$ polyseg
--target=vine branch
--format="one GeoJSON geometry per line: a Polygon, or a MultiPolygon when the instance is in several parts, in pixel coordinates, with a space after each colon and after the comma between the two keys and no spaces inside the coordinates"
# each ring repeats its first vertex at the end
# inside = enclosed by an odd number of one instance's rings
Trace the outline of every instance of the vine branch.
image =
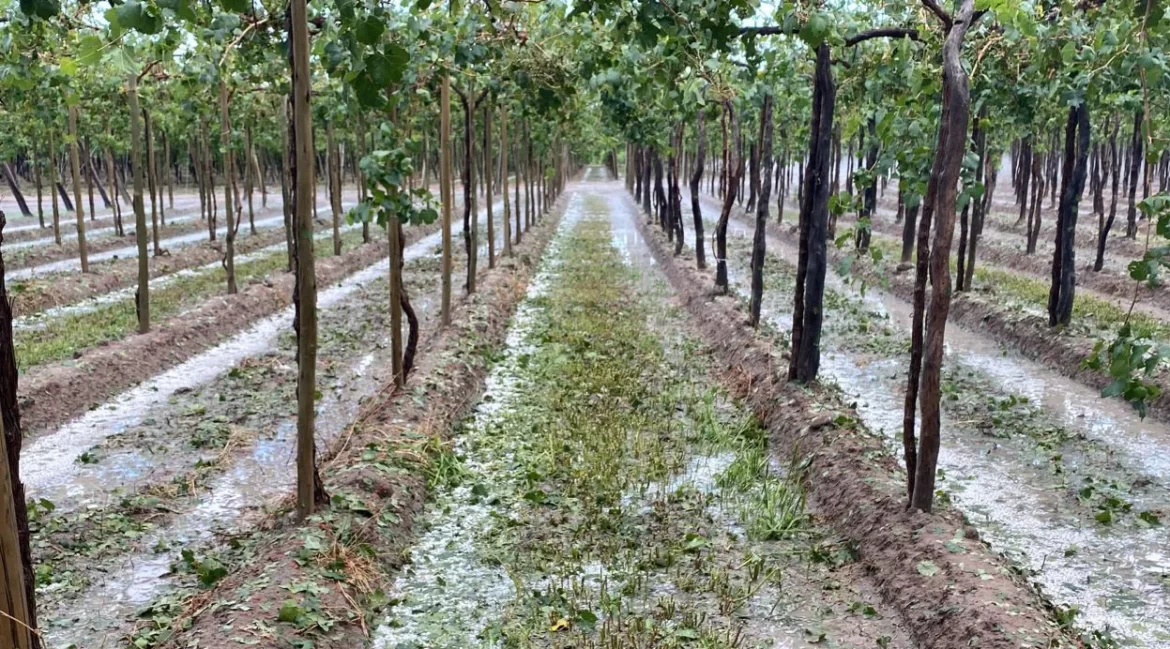
{"type": "Polygon", "coordinates": [[[739,31],[739,35],[744,36],[759,36],[782,35],[790,35],[798,33],[799,29],[788,29],[777,26],[764,26],[760,27],[741,27],[739,31]]]}
{"type": "Polygon", "coordinates": [[[923,0],[924,6],[932,12],[943,24],[949,31],[954,21],[951,15],[933,0],[923,0]]]}
{"type": "Polygon", "coordinates": [[[848,48],[868,40],[879,38],[907,38],[914,41],[920,41],[920,36],[918,30],[914,28],[892,27],[878,28],[859,33],[846,39],[845,44],[848,48]]]}

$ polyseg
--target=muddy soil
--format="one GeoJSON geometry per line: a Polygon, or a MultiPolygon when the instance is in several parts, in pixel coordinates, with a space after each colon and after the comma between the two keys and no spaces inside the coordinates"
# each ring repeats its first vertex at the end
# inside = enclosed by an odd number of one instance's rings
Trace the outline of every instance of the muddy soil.
{"type": "MultiPolygon", "coordinates": [[[[31,497],[36,498],[37,550],[43,570],[41,601],[50,606],[51,637],[83,647],[105,646],[128,632],[129,613],[150,602],[162,608],[178,600],[164,595],[194,570],[180,550],[197,550],[201,558],[219,553],[224,534],[235,535],[266,515],[261,505],[288,493],[294,423],[295,344],[291,334],[251,330],[229,344],[210,362],[212,375],[192,382],[190,375],[207,375],[205,365],[182,372],[182,365],[141,386],[163,398],[128,393],[110,405],[109,415],[88,416],[78,421],[79,429],[36,440],[25,449],[32,457],[22,466],[31,497]],[[164,377],[177,371],[185,378],[168,382],[164,377]],[[100,610],[77,602],[106,602],[100,610]]],[[[321,313],[318,438],[322,446],[346,430],[388,377],[385,269],[383,260],[318,293],[321,313]]],[[[437,237],[432,235],[407,249],[407,282],[427,340],[437,306],[437,237]]],[[[158,616],[134,640],[159,640],[158,616]]],[[[272,317],[283,333],[288,321],[278,316],[272,317]]]]}
{"type": "MultiPolygon", "coordinates": [[[[14,314],[18,317],[26,317],[54,307],[70,305],[88,298],[131,286],[137,281],[137,266],[136,253],[127,256],[91,263],[91,273],[84,274],[66,269],[59,272],[16,279],[9,277],[9,293],[14,296],[14,314]]],[[[150,258],[151,277],[155,278],[181,271],[193,270],[219,261],[223,254],[223,242],[221,237],[214,242],[205,241],[170,249],[167,255],[150,258]]],[[[255,235],[250,234],[245,222],[236,241],[236,253],[243,255],[284,242],[284,233],[273,229],[259,229],[255,235]]],[[[278,195],[263,209],[257,208],[256,217],[269,217],[280,212],[280,200],[278,195]]],[[[318,226],[323,229],[330,228],[326,220],[318,220],[318,226]]],[[[329,210],[328,201],[318,203],[320,210],[329,210]]],[[[348,192],[343,206],[350,207],[348,192]]],[[[457,192],[456,207],[463,199],[457,192]]],[[[376,236],[376,227],[371,236],[376,236]]]]}
{"type": "MultiPolygon", "coordinates": [[[[1020,242],[1021,249],[1024,244],[1024,224],[1017,225],[1019,209],[1011,182],[1009,161],[1005,158],[1004,164],[1001,168],[993,201],[993,207],[985,222],[985,231],[992,230],[1011,235],[1010,239],[1020,242]]],[[[1140,211],[1137,237],[1133,239],[1124,236],[1128,207],[1128,200],[1123,187],[1119,194],[1116,216],[1107,244],[1106,263],[1120,255],[1124,263],[1142,256],[1147,222],[1140,220],[1140,211]]],[[[1095,248],[1098,231],[1098,216],[1093,212],[1092,193],[1087,188],[1079,202],[1077,234],[1078,248],[1077,257],[1082,263],[1090,265],[1095,257],[1095,248]]],[[[1042,257],[1051,257],[1057,219],[1056,206],[1050,202],[1050,196],[1046,191],[1041,210],[1041,231],[1039,239],[1039,249],[1042,257]]],[[[887,183],[885,191],[879,193],[879,209],[888,210],[891,218],[897,207],[897,180],[887,183]]],[[[1108,187],[1105,194],[1106,212],[1110,204],[1108,187]]],[[[846,166],[842,164],[840,173],[843,178],[846,173],[846,166]]],[[[795,203],[795,192],[790,199],[795,203]]]]}
{"type": "MultiPolygon", "coordinates": [[[[51,227],[43,231],[38,232],[36,237],[20,239],[9,243],[6,236],[6,245],[10,251],[22,250],[30,248],[56,246],[56,241],[51,231],[51,227]]],[[[100,223],[92,221],[86,221],[86,236],[87,244],[91,241],[98,242],[116,236],[116,226],[112,223],[100,223]]],[[[175,213],[168,213],[166,221],[161,223],[159,227],[176,226],[199,220],[200,216],[199,211],[188,208],[175,213]]],[[[75,226],[68,235],[63,231],[61,235],[61,247],[71,245],[76,250],[75,226]]],[[[133,217],[127,225],[132,233],[134,225],[133,217]]],[[[151,235],[150,217],[148,213],[148,236],[151,235]]],[[[16,231],[15,236],[29,233],[27,231],[16,231]]]]}
{"type": "MultiPolygon", "coordinates": [[[[1078,255],[1077,285],[1078,297],[1087,295],[1123,310],[1128,309],[1136,288],[1138,292],[1138,302],[1134,311],[1170,323],[1170,294],[1163,286],[1154,287],[1134,282],[1125,270],[1128,259],[1112,258],[1100,272],[1091,271],[1092,259],[1078,255]]],[[[980,240],[977,256],[977,273],[975,290],[995,291],[993,282],[981,281],[979,275],[988,268],[1024,272],[1036,281],[1048,284],[1051,280],[1051,255],[1041,253],[1026,255],[1021,247],[1003,243],[994,233],[986,233],[980,240]]],[[[870,225],[874,233],[883,235],[884,249],[891,251],[895,257],[901,246],[901,226],[893,223],[891,219],[879,219],[870,225]]],[[[855,220],[841,219],[838,227],[855,227],[855,220]]]]}
{"type": "MultiPolygon", "coordinates": [[[[11,269],[5,278],[14,281],[22,281],[42,276],[76,272],[80,270],[79,261],[74,252],[56,260],[11,269]]],[[[90,249],[88,255],[91,271],[100,270],[101,265],[120,258],[134,257],[138,254],[134,240],[129,239],[116,246],[97,247],[90,249]]],[[[208,238],[206,229],[192,228],[187,234],[170,234],[165,238],[160,238],[159,245],[164,254],[185,247],[199,244],[208,238]]],[[[281,209],[270,208],[264,216],[255,219],[257,230],[283,227],[283,218],[281,209]]],[[[226,227],[222,222],[217,225],[217,241],[226,236],[226,227]]],[[[353,204],[353,194],[348,192],[343,197],[343,205],[347,207],[353,204]]],[[[240,223],[239,235],[251,232],[246,223],[240,223]]],[[[16,254],[34,252],[42,248],[27,248],[23,250],[16,250],[16,254]]],[[[327,211],[322,211],[321,224],[329,217],[327,211]]],[[[174,227],[185,227],[184,223],[174,227]]],[[[153,242],[150,246],[153,251],[153,242]]]]}
{"type": "MultiPolygon", "coordinates": [[[[1106,260],[1119,254],[1126,258],[1140,257],[1144,247],[1144,240],[1148,222],[1142,219],[1139,211],[1138,232],[1134,239],[1125,236],[1127,212],[1127,201],[1123,195],[1119,195],[1117,213],[1107,241],[1106,260]]],[[[1023,243],[1025,235],[1025,224],[1017,225],[1019,209],[1014,200],[1014,195],[1008,193],[1001,196],[998,188],[994,208],[985,225],[1006,233],[1012,233],[1023,243]]],[[[1086,250],[1082,258],[1090,262],[1095,258],[1099,223],[1097,215],[1092,212],[1092,195],[1088,191],[1081,199],[1077,228],[1077,244],[1086,250]]],[[[1056,210],[1045,200],[1042,212],[1041,231],[1039,241],[1041,246],[1051,246],[1054,240],[1057,217],[1056,210]]],[[[1108,211],[1108,200],[1107,196],[1105,206],[1108,211]]]]}
{"type": "MultiPolygon", "coordinates": [[[[1105,370],[1097,371],[1083,365],[1099,341],[1111,339],[1114,327],[1113,314],[1098,322],[1091,310],[1080,312],[1082,321],[1056,332],[1047,323],[1047,315],[1040,304],[999,296],[993,289],[955,294],[949,318],[972,330],[985,332],[996,340],[1023,355],[1064,375],[1100,390],[1113,382],[1105,370]]],[[[856,276],[869,285],[881,287],[904,301],[912,300],[913,278],[911,273],[897,272],[895,255],[886,255],[878,263],[867,257],[857,258],[850,248],[830,246],[828,252],[831,264],[856,276]]],[[[1161,368],[1146,380],[1163,389],[1147,402],[1148,412],[1163,421],[1170,421],[1170,368],[1161,368]]],[[[783,225],[768,223],[768,233],[789,245],[795,245],[796,235],[791,220],[783,225]]],[[[1165,312],[1158,306],[1149,304],[1139,315],[1145,319],[1143,326],[1164,327],[1160,319],[1165,312]]],[[[704,210],[718,210],[718,204],[704,196],[704,210]]],[[[1100,294],[1100,303],[1108,304],[1117,299],[1100,294]]],[[[1164,335],[1160,330],[1152,333],[1158,338],[1164,335]]]]}
{"type": "MultiPolygon", "coordinates": [[[[137,280],[137,258],[123,258],[104,263],[92,273],[73,273],[31,278],[9,284],[14,297],[14,316],[25,317],[53,307],[71,304],[90,297],[135,284],[137,280]]],[[[223,242],[206,242],[176,250],[169,255],[150,258],[151,279],[217,262],[223,258],[223,242]]],[[[246,254],[284,241],[284,232],[266,231],[253,236],[241,236],[236,243],[237,254],[246,254]]]]}
{"type": "MultiPolygon", "coordinates": [[[[992,293],[964,292],[955,296],[950,313],[951,319],[973,330],[982,331],[1026,357],[1053,369],[1068,377],[1102,390],[1114,381],[1105,368],[1099,371],[1088,368],[1084,363],[1092,354],[1096,345],[1112,333],[1107,329],[1095,330],[1075,325],[1056,332],[1048,324],[1047,316],[1033,305],[1014,306],[1012,300],[1004,301],[992,293]]],[[[852,272],[875,285],[882,286],[903,300],[913,300],[913,276],[908,273],[896,273],[892,263],[862,259],[851,263],[852,272]]],[[[1163,421],[1170,421],[1170,394],[1165,389],[1148,401],[1149,412],[1163,421]]],[[[1146,380],[1163,388],[1170,388],[1170,371],[1162,367],[1146,380]]],[[[847,251],[831,250],[829,254],[835,264],[854,256],[847,251]]],[[[770,226],[769,231],[776,235],[791,238],[789,231],[770,226]]]]}
{"type": "MultiPolygon", "coordinates": [[[[187,308],[156,326],[150,334],[104,343],[91,349],[75,350],[73,360],[34,366],[23,375],[20,390],[26,433],[31,436],[57,425],[165,368],[179,363],[231,335],[254,320],[287,305],[290,301],[292,276],[282,272],[252,283],[235,296],[218,296],[193,308],[187,308]],[[71,386],[66,397],[47,403],[42,397],[61,389],[65,385],[71,386]],[[162,345],[163,353],[151,355],[144,352],[157,344],[162,345]],[[137,359],[139,354],[149,357],[148,363],[137,359]]],[[[321,257],[327,273],[319,276],[319,287],[341,278],[375,261],[383,245],[374,236],[372,242],[355,249],[345,249],[342,259],[321,257]]],[[[438,224],[407,229],[407,244],[430,235],[438,228],[438,224]]],[[[261,234],[241,239],[259,239],[261,234]]]]}
{"type": "MultiPolygon", "coordinates": [[[[11,211],[4,201],[0,201],[0,209],[4,209],[9,216],[9,223],[4,232],[6,242],[20,242],[53,237],[51,204],[45,200],[45,228],[40,228],[36,213],[35,195],[25,197],[31,200],[29,205],[33,212],[33,217],[13,217],[20,213],[13,201],[11,211]]],[[[166,203],[166,220],[189,214],[193,211],[197,214],[199,210],[198,195],[180,191],[175,194],[175,204],[173,208],[166,203]]],[[[99,198],[95,197],[96,215],[90,213],[88,203],[85,204],[86,214],[85,220],[87,231],[114,227],[114,220],[112,210],[103,206],[99,198]]],[[[62,210],[59,225],[62,237],[75,236],[76,230],[76,219],[73,213],[62,210]]],[[[128,204],[122,204],[124,223],[133,223],[134,218],[132,210],[128,204]]],[[[148,219],[150,206],[149,197],[145,198],[148,219]]],[[[276,200],[278,205],[281,199],[277,195],[276,200]]]]}

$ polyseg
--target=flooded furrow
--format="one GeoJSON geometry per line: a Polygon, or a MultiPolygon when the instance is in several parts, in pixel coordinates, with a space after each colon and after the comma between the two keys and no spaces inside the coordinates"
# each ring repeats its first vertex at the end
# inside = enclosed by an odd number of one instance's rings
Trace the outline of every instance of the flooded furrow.
{"type": "MultiPolygon", "coordinates": [[[[58,306],[25,316],[16,317],[13,321],[14,332],[36,330],[44,327],[46,323],[59,318],[79,315],[95,311],[107,305],[129,300],[133,300],[137,287],[130,286],[98,295],[75,303],[58,306]]],[[[216,261],[197,267],[180,270],[160,276],[151,278],[150,289],[162,288],[175,281],[204,274],[222,268],[222,262],[216,261]]],[[[235,261],[237,266],[256,260],[285,249],[287,245],[282,242],[261,248],[252,252],[236,256],[235,261]]],[[[330,229],[314,231],[314,239],[320,240],[333,236],[330,229]]],[[[362,227],[358,224],[343,224],[341,228],[343,233],[362,227]]],[[[353,203],[343,203],[344,208],[352,207],[353,203]]]]}
{"type": "MultiPolygon", "coordinates": [[[[11,216],[9,224],[4,231],[5,237],[12,234],[37,230],[52,231],[52,213],[51,206],[44,210],[45,227],[42,228],[36,215],[35,197],[29,204],[34,213],[28,217],[18,216],[18,218],[31,220],[29,223],[14,224],[11,216]]],[[[86,202],[86,216],[85,221],[87,228],[98,228],[112,226],[114,214],[111,207],[100,206],[95,215],[91,213],[86,202]]],[[[170,222],[172,210],[198,208],[199,203],[197,195],[177,193],[174,207],[166,207],[167,221],[170,222]]],[[[60,210],[60,225],[62,236],[75,235],[76,220],[73,211],[60,210]]],[[[14,204],[10,207],[6,205],[7,200],[0,200],[0,208],[12,215],[19,215],[19,211],[14,204]]],[[[122,206],[123,217],[129,214],[128,222],[133,222],[133,212],[129,202],[123,201],[122,206]]],[[[148,202],[146,208],[150,207],[148,202]]],[[[97,204],[101,204],[100,199],[97,204]]]]}
{"type": "MultiPolygon", "coordinates": [[[[1139,419],[1125,404],[1100,398],[1094,390],[1022,358],[989,339],[951,323],[948,327],[943,409],[942,488],[988,540],[1029,573],[1055,603],[1079,611],[1068,615],[1080,626],[1154,647],[1170,647],[1170,603],[1165,586],[1170,576],[1170,555],[1158,517],[1170,504],[1170,427],[1139,419]],[[991,403],[965,403],[971,392],[991,403]],[[1138,518],[1145,511],[1154,518],[1138,518]]],[[[899,457],[906,350],[903,339],[891,349],[847,343],[848,330],[869,317],[903,336],[909,328],[910,305],[869,286],[861,296],[856,288],[830,273],[827,287],[856,306],[851,314],[827,306],[822,373],[855,400],[866,426],[885,434],[895,457],[899,457]]],[[[734,289],[745,297],[749,247],[747,223],[734,219],[728,235],[736,254],[729,253],[734,289]]],[[[790,277],[779,288],[765,290],[765,317],[782,332],[791,325],[790,277]]],[[[769,236],[767,249],[793,265],[795,249],[769,236]]]]}
{"type": "MultiPolygon", "coordinates": [[[[1120,278],[1127,283],[1126,290],[1117,293],[1100,291],[1086,286],[1077,285],[1077,296],[1088,296],[1101,303],[1109,304],[1122,311],[1128,310],[1133,297],[1132,290],[1138,286],[1128,276],[1128,265],[1131,260],[1121,255],[1114,255],[1106,258],[1104,277],[1120,278]]],[[[1051,281],[1049,276],[1015,268],[1008,264],[978,259],[976,267],[976,290],[980,290],[985,285],[992,291],[996,290],[994,277],[980,281],[980,274],[989,269],[996,272],[1023,276],[1040,285],[1046,285],[1051,281]]],[[[1154,291],[1165,291],[1163,286],[1153,287],[1142,285],[1139,301],[1134,305],[1135,312],[1170,324],[1170,312],[1144,298],[1154,291]]],[[[1047,318],[1046,304],[1022,300],[1008,293],[997,293],[996,298],[1010,300],[1010,305],[1031,315],[1047,318]]],[[[980,239],[1011,250],[1022,257],[1025,253],[1022,244],[993,229],[986,229],[980,239]]],[[[1077,250],[1078,274],[1091,274],[1092,250],[1077,250]]],[[[883,228],[874,231],[875,240],[880,239],[896,249],[901,245],[900,236],[883,228]]],[[[1051,251],[1040,250],[1035,255],[1046,263],[1051,263],[1051,251]]],[[[855,220],[842,220],[841,225],[847,227],[855,227],[855,220]]],[[[894,213],[879,207],[878,214],[891,217],[894,213]]],[[[952,258],[957,259],[956,251],[952,258]]]]}
{"type": "MultiPolygon", "coordinates": [[[[16,281],[57,273],[80,271],[80,260],[76,257],[13,270],[7,273],[7,278],[16,281]]],[[[207,239],[208,233],[204,231],[197,231],[160,240],[159,244],[162,249],[176,249],[201,242],[207,239]]],[[[92,264],[116,258],[137,257],[137,246],[125,246],[114,249],[88,255],[88,261],[92,264]]],[[[256,220],[257,229],[283,227],[283,216],[274,216],[256,220]]],[[[217,237],[222,238],[226,233],[226,227],[220,227],[217,231],[217,237]]]]}
{"type": "MultiPolygon", "coordinates": [[[[76,644],[81,649],[114,643],[125,634],[133,612],[173,587],[168,578],[181,550],[213,545],[217,535],[236,532],[264,513],[261,507],[291,489],[293,475],[295,419],[283,404],[293,403],[295,383],[294,341],[287,330],[288,313],[275,316],[240,337],[253,339],[244,352],[233,346],[232,371],[225,374],[218,353],[198,364],[204,380],[177,388],[163,376],[150,382],[171,391],[168,400],[137,404],[136,412],[127,412],[103,439],[132,432],[130,426],[141,426],[142,435],[111,446],[107,443],[96,459],[56,467],[65,480],[26,480],[31,498],[57,497],[64,509],[98,506],[109,495],[133,494],[140,484],[165,485],[168,472],[182,474],[182,468],[225,462],[227,468],[193,488],[194,507],[177,513],[173,520],[134,540],[130,554],[99,562],[115,577],[94,584],[60,604],[50,636],[56,641],[76,644]],[[238,423],[263,432],[234,452],[233,424],[229,424],[221,455],[233,450],[235,455],[226,460],[214,453],[179,447],[181,439],[153,439],[148,417],[178,417],[181,429],[184,413],[193,421],[214,422],[221,419],[208,411],[223,404],[225,393],[240,397],[239,385],[232,385],[258,364],[270,370],[250,394],[275,390],[284,396],[258,407],[249,402],[239,407],[251,417],[238,423]],[[78,606],[77,602],[102,602],[102,607],[78,606]]],[[[390,362],[385,324],[386,287],[379,282],[389,271],[384,259],[318,295],[322,334],[319,378],[322,395],[317,405],[317,444],[325,446],[354,420],[364,400],[384,385],[390,362]]],[[[407,278],[417,264],[425,264],[426,289],[438,281],[433,266],[440,234],[435,233],[406,248],[407,278]]],[[[435,306],[428,289],[415,293],[413,303],[424,326],[435,306]]],[[[35,476],[55,469],[43,466],[35,476]]],[[[486,241],[479,250],[486,256],[486,241]]],[[[200,425],[192,433],[199,437],[200,425]]]]}
{"type": "MultiPolygon", "coordinates": [[[[43,238],[6,243],[4,247],[6,251],[14,251],[24,249],[52,245],[56,245],[55,237],[50,236],[43,238]]],[[[112,237],[116,231],[115,226],[106,226],[86,230],[86,243],[96,243],[112,237]]],[[[190,222],[198,218],[198,213],[184,212],[168,218],[166,225],[176,225],[190,222]]],[[[134,231],[130,225],[127,229],[127,237],[134,231]]],[[[65,239],[64,232],[61,238],[65,239]]]]}
{"type": "MultiPolygon", "coordinates": [[[[290,331],[293,309],[289,307],[268,317],[227,341],[133,388],[53,432],[39,437],[25,446],[22,452],[22,479],[31,498],[54,496],[51,500],[85,500],[87,492],[75,479],[87,466],[77,461],[82,454],[109,437],[123,433],[130,427],[139,425],[157,408],[164,407],[173,395],[191,390],[210,381],[244,359],[259,356],[275,348],[279,336],[290,331]]],[[[318,293],[318,310],[324,313],[341,307],[358,291],[388,275],[388,260],[384,258],[318,293]]],[[[406,247],[404,262],[410,263],[433,255],[441,240],[441,233],[435,232],[406,247]]],[[[102,485],[104,481],[98,480],[90,484],[102,485]]]]}
{"type": "MultiPolygon", "coordinates": [[[[8,271],[5,278],[9,281],[17,281],[56,273],[80,271],[80,260],[76,256],[71,258],[8,271]]],[[[200,243],[207,239],[208,234],[204,230],[159,240],[159,245],[163,250],[176,249],[200,243]]],[[[117,258],[137,257],[137,246],[125,246],[88,255],[89,264],[94,264],[117,258]]],[[[284,227],[284,218],[282,214],[255,219],[256,230],[284,227]]],[[[240,224],[238,236],[247,236],[249,224],[246,220],[240,224]]],[[[217,239],[226,236],[226,224],[217,228],[217,239]]],[[[352,194],[347,203],[352,204],[352,194]]],[[[278,208],[269,208],[270,213],[278,208]]]]}

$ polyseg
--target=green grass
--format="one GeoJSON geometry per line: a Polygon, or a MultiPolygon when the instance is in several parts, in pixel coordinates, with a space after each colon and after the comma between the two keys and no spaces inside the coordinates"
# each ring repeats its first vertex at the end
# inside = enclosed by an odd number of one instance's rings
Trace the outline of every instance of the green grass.
{"type": "MultiPolygon", "coordinates": [[[[977,266],[974,274],[979,283],[995,287],[996,292],[1005,293],[1015,299],[1046,309],[1050,287],[1047,283],[1013,272],[977,266]]],[[[1076,297],[1073,312],[1074,322],[1080,321],[1091,329],[1113,329],[1120,326],[1126,319],[1126,309],[1107,301],[1081,291],[1076,297]]],[[[1170,342],[1170,324],[1136,311],[1130,317],[1131,324],[1139,330],[1147,333],[1154,338],[1170,342]]]]}
{"type": "MultiPolygon", "coordinates": [[[[15,341],[16,353],[19,368],[25,370],[43,364],[68,358],[77,351],[122,338],[137,330],[137,317],[133,298],[106,305],[91,312],[68,315],[48,321],[43,328],[18,333],[15,341]]],[[[151,290],[151,317],[156,323],[226,291],[226,274],[221,265],[207,271],[179,278],[156,290],[151,290]]],[[[285,268],[287,259],[285,251],[279,250],[236,266],[236,282],[242,286],[285,268]]],[[[332,239],[326,237],[315,241],[315,249],[318,256],[332,256],[332,239]]],[[[348,232],[342,235],[344,250],[360,244],[361,232],[348,232]]]]}
{"type": "MultiPolygon", "coordinates": [[[[977,262],[974,274],[976,285],[990,288],[997,296],[1006,297],[1011,302],[999,304],[1021,310],[1047,310],[1050,286],[1047,282],[1017,271],[988,267],[977,262]]],[[[1126,320],[1126,309],[1081,290],[1077,294],[1073,310],[1073,323],[1083,326],[1090,332],[1113,331],[1126,320]]],[[[1157,340],[1170,342],[1170,324],[1136,311],[1129,318],[1132,325],[1138,330],[1157,340]]],[[[886,266],[894,266],[901,247],[888,237],[874,233],[871,246],[882,250],[886,266]]],[[[953,254],[950,269],[955,273],[957,266],[957,259],[953,254]]]]}
{"type": "MultiPolygon", "coordinates": [[[[590,218],[578,224],[560,249],[558,270],[546,293],[532,302],[537,308],[529,338],[536,348],[518,360],[524,396],[484,433],[469,431],[464,438],[488,467],[500,462],[516,477],[503,483],[488,476],[472,477],[485,493],[520,507],[487,536],[488,554],[514,576],[544,575],[556,587],[538,592],[517,585],[517,598],[493,632],[508,647],[529,646],[530,640],[566,636],[557,646],[600,647],[649,645],[657,621],[681,630],[651,643],[668,649],[695,646],[722,649],[741,646],[723,630],[760,590],[778,584],[784,571],[776,557],[807,557],[807,539],[817,536],[805,511],[802,484],[771,467],[766,434],[749,414],[736,407],[705,373],[712,360],[681,330],[686,315],[669,304],[670,287],[651,271],[626,267],[612,244],[608,222],[590,218]],[[746,539],[712,525],[710,501],[716,497],[747,532],[746,539]],[[607,587],[579,580],[582,569],[594,565],[606,566],[607,587]],[[790,555],[759,547],[757,543],[790,543],[790,555]],[[694,463],[729,462],[726,469],[693,468],[694,463]],[[660,587],[696,597],[657,597],[660,587]],[[593,626],[600,616],[621,624],[593,626]]],[[[604,206],[587,203],[588,209],[600,211],[604,206]]]]}

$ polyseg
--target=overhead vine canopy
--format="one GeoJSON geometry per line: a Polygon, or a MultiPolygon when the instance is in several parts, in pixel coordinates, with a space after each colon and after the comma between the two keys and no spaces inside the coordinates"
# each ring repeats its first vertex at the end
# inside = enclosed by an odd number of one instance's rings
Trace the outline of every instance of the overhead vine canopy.
{"type": "MultiPolygon", "coordinates": [[[[289,571],[325,570],[351,590],[332,589],[248,581],[277,604],[272,616],[300,648],[346,624],[370,636],[365,620],[385,615],[383,564],[358,585],[336,571],[385,558],[361,535],[399,529],[364,501],[402,503],[364,473],[356,496],[317,437],[318,415],[347,397],[322,400],[324,379],[377,358],[387,360],[387,384],[360,398],[409,410],[472,392],[501,352],[476,336],[499,333],[552,238],[581,248],[548,252],[570,270],[559,291],[530,298],[551,320],[535,348],[555,344],[558,356],[510,361],[540,390],[550,413],[560,397],[615,429],[641,430],[618,417],[638,410],[638,423],[668,439],[673,411],[634,388],[671,372],[637,321],[647,305],[625,276],[666,268],[671,289],[717,352],[736,340],[732,387],[767,428],[777,404],[840,403],[821,383],[875,375],[889,439],[865,449],[866,460],[883,457],[881,480],[897,488],[878,498],[887,518],[952,506],[943,466],[944,428],[976,422],[986,438],[1041,437],[1036,458],[1072,502],[1061,505],[1100,524],[1160,525],[1158,492],[1146,507],[1124,501],[1117,482],[1089,475],[1075,488],[1067,482],[1064,451],[1072,438],[1029,404],[1025,424],[1004,433],[1002,412],[1017,414],[1030,399],[950,360],[954,321],[1094,391],[1123,403],[1123,417],[1170,417],[1170,293],[1162,286],[1170,261],[1170,14],[1156,0],[449,0],[0,0],[0,161],[7,189],[0,227],[0,390],[6,454],[0,486],[0,577],[11,596],[0,603],[0,644],[37,645],[36,591],[62,609],[82,587],[32,562],[35,549],[50,567],[105,556],[107,545],[68,555],[54,534],[96,520],[23,495],[21,416],[37,436],[110,403],[271,317],[294,334],[272,374],[295,422],[295,506],[264,530],[289,571]],[[541,231],[545,216],[576,223],[586,214],[635,219],[654,262],[623,274],[589,223],[570,233],[541,231]],[[375,275],[387,294],[361,295],[355,324],[336,313],[375,275]],[[599,375],[622,385],[581,394],[599,375]],[[18,378],[43,390],[32,398],[18,392],[18,378]],[[352,607],[343,624],[320,611],[352,607]],[[302,555],[330,546],[329,561],[302,555]],[[997,397],[971,405],[980,389],[997,397]]],[[[454,490],[463,468],[448,468],[447,436],[388,453],[381,438],[328,451],[381,480],[435,463],[418,488],[454,490]]],[[[206,403],[174,416],[148,418],[164,431],[181,419],[229,457],[250,416],[285,432],[267,401],[247,412],[209,415],[206,403]]],[[[199,625],[201,594],[154,603],[127,636],[139,648],[162,646],[199,625]]],[[[584,418],[566,409],[575,446],[555,444],[533,412],[513,413],[553,457],[548,475],[598,450],[584,418]]],[[[863,435],[864,403],[823,419],[788,413],[803,445],[826,428],[863,435]]],[[[230,576],[223,564],[159,543],[157,552],[177,555],[172,567],[210,590],[230,576]]],[[[599,614],[548,606],[537,627],[550,634],[598,628],[599,614]]],[[[521,507],[555,507],[534,469],[522,478],[521,507]]],[[[767,502],[793,529],[807,523],[802,494],[796,503],[767,502]]],[[[378,417],[356,406],[328,424],[351,423],[344,440],[378,417]]],[[[200,480],[185,474],[159,498],[196,497],[200,480]]],[[[716,544],[694,531],[678,551],[697,558],[716,544]]],[[[1139,594],[1091,592],[1091,602],[1136,600],[1155,589],[1143,582],[1139,594]]],[[[587,483],[622,462],[590,458],[597,465],[572,478],[587,483]]],[[[933,545],[913,567],[926,580],[939,570],[933,545]]],[[[498,506],[486,485],[465,486],[476,506],[498,506]]],[[[1108,625],[1096,624],[1079,641],[1108,647],[1108,625]]],[[[927,647],[936,638],[917,616],[914,640],[927,647]]],[[[775,519],[767,541],[800,537],[775,519]]],[[[473,401],[433,408],[452,421],[473,401]]],[[[1052,637],[1077,627],[1068,607],[1052,637]]],[[[610,506],[608,491],[572,513],[610,506]]],[[[1125,473],[1135,491],[1159,480],[1125,473]]],[[[673,647],[697,640],[671,625],[673,647]]],[[[753,478],[767,479],[769,462],[754,461],[753,478]]],[[[251,366],[243,363],[226,378],[246,380],[251,366]]],[[[1114,455],[1076,447],[1077,458],[1114,455]]],[[[1151,641],[1135,624],[1130,641],[1151,641]]],[[[695,418],[698,402],[676,409],[695,418]]],[[[87,447],[75,464],[96,459],[87,447]]]]}

